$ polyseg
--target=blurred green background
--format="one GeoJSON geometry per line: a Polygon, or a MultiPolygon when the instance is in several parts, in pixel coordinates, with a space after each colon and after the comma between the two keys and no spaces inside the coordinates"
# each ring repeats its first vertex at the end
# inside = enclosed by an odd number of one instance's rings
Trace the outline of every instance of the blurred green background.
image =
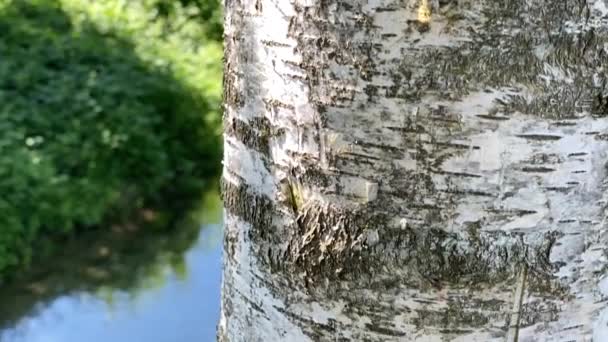
{"type": "Polygon", "coordinates": [[[219,173],[221,121],[222,16],[218,0],[0,0],[0,283],[13,277],[17,270],[29,269],[34,259],[54,255],[67,238],[93,230],[109,229],[119,223],[126,228],[133,222],[146,222],[146,229],[165,228],[172,215],[193,205],[219,173]]]}

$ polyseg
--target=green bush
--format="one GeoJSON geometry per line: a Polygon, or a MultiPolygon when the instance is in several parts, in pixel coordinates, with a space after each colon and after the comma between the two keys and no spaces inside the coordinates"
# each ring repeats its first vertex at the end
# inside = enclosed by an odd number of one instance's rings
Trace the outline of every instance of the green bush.
{"type": "Polygon", "coordinates": [[[207,177],[218,171],[220,122],[219,110],[221,91],[221,46],[214,20],[219,22],[219,4],[200,9],[187,1],[177,2],[154,0],[0,0],[0,194],[0,276],[7,268],[27,264],[32,254],[31,245],[39,236],[71,232],[74,228],[99,225],[111,216],[162,203],[164,198],[176,201],[198,195],[207,177]],[[162,3],[172,4],[161,11],[162,3]],[[206,26],[203,19],[212,23],[206,26]]]}
{"type": "Polygon", "coordinates": [[[157,9],[157,14],[162,17],[169,18],[176,15],[176,13],[184,13],[188,19],[202,24],[206,36],[211,39],[218,41],[222,39],[223,25],[223,20],[221,12],[221,7],[218,1],[210,0],[149,0],[147,6],[157,9]]]}

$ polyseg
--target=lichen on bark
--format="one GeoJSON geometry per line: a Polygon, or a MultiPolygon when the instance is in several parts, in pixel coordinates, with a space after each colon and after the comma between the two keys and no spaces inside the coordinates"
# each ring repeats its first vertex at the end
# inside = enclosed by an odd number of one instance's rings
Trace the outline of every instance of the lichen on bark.
{"type": "Polygon", "coordinates": [[[601,333],[592,322],[604,305],[597,283],[606,264],[605,203],[606,153],[606,73],[603,61],[608,54],[608,11],[604,0],[407,1],[241,0],[226,5],[225,148],[224,190],[227,224],[224,299],[232,309],[224,310],[220,332],[223,340],[243,340],[236,330],[244,329],[258,339],[337,340],[487,340],[587,337],[601,333]]]}

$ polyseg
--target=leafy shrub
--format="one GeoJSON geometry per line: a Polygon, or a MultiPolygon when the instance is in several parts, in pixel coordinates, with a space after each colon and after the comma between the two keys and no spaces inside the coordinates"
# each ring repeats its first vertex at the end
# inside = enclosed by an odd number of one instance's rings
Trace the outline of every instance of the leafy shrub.
{"type": "Polygon", "coordinates": [[[219,149],[219,108],[221,89],[221,46],[211,28],[190,15],[188,1],[171,6],[171,11],[159,16],[158,0],[0,0],[0,194],[0,274],[9,267],[26,264],[31,257],[33,241],[43,235],[69,232],[80,226],[100,225],[106,217],[161,203],[164,197],[176,200],[198,195],[206,177],[218,171],[219,149]]]}
{"type": "Polygon", "coordinates": [[[221,11],[221,7],[218,1],[208,0],[149,0],[147,5],[156,9],[159,16],[166,17],[170,17],[174,16],[178,13],[184,13],[188,19],[202,24],[206,36],[211,39],[219,41],[222,37],[223,27],[223,23],[221,11]]]}

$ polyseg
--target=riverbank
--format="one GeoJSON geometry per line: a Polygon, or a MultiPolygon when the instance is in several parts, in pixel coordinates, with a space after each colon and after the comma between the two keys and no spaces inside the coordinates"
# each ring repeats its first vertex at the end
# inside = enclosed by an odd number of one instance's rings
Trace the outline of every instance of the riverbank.
{"type": "Polygon", "coordinates": [[[208,185],[205,180],[218,174],[220,155],[221,46],[216,24],[208,25],[200,19],[214,14],[219,5],[212,1],[209,8],[200,8],[190,1],[136,0],[126,2],[117,0],[42,0],[32,1],[0,0],[0,53],[2,60],[0,71],[0,191],[4,195],[0,202],[0,279],[19,277],[21,270],[36,266],[36,260],[54,255],[75,235],[87,235],[119,225],[167,226],[164,210],[184,207],[208,185]]]}
{"type": "MultiPolygon", "coordinates": [[[[13,275],[11,280],[0,286],[0,330],[10,328],[26,317],[33,315],[40,305],[44,306],[58,298],[88,294],[98,300],[112,302],[112,293],[121,293],[136,296],[140,293],[166,286],[168,274],[177,281],[187,282],[190,276],[188,263],[186,259],[187,252],[197,244],[206,250],[220,250],[221,238],[221,207],[217,187],[213,187],[202,198],[192,211],[173,214],[173,223],[167,226],[147,227],[143,222],[111,226],[107,229],[89,230],[65,239],[60,244],[61,248],[56,250],[47,258],[37,258],[30,268],[13,275]],[[202,229],[211,229],[204,236],[198,239],[202,229]]],[[[216,273],[218,292],[220,272],[216,273]]],[[[219,311],[219,291],[217,305],[219,311]]]]}

